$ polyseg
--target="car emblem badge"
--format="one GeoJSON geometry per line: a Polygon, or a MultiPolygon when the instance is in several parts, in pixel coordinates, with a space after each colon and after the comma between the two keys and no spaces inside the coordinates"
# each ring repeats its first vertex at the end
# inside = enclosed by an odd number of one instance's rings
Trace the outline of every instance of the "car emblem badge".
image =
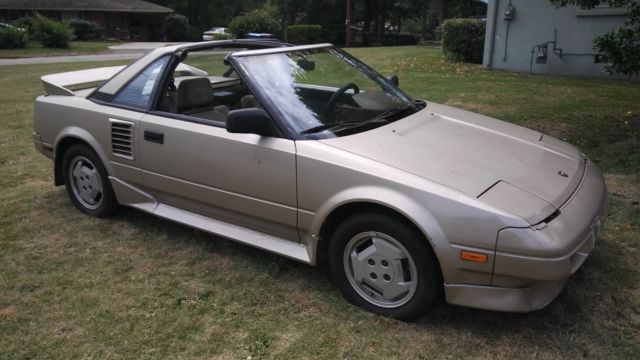
{"type": "Polygon", "coordinates": [[[566,178],[567,176],[568,178],[568,174],[565,172],[561,170],[559,172],[558,170],[558,175],[559,175],[566,178]]]}

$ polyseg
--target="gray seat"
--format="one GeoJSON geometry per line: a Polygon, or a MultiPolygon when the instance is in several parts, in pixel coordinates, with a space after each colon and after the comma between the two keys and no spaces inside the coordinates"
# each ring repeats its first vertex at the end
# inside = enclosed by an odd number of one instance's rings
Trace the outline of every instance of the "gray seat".
{"type": "Polygon", "coordinates": [[[241,98],[241,104],[242,108],[261,108],[261,105],[253,95],[246,95],[241,98]]]}
{"type": "Polygon", "coordinates": [[[205,77],[199,77],[201,78],[185,79],[179,83],[177,91],[177,113],[205,119],[217,121],[226,122],[229,109],[223,105],[215,106],[215,100],[209,79],[205,77]]]}

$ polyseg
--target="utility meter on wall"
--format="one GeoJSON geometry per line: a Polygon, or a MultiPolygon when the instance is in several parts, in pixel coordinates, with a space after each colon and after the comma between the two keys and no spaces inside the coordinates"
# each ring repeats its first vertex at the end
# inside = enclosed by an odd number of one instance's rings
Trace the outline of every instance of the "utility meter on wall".
{"type": "Polygon", "coordinates": [[[509,20],[513,19],[515,11],[515,9],[512,5],[508,5],[504,11],[503,16],[504,14],[504,20],[509,20]]]}

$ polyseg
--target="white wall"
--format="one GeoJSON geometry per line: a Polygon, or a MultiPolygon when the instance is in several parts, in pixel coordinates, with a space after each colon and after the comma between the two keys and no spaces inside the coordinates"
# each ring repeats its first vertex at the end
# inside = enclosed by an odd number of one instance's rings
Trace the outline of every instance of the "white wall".
{"type": "Polygon", "coordinates": [[[547,64],[537,64],[534,53],[532,72],[581,76],[609,76],[602,64],[593,62],[596,52],[593,48],[593,39],[597,36],[619,28],[627,18],[623,9],[600,8],[585,10],[572,6],[557,9],[547,0],[489,0],[483,65],[492,68],[526,72],[530,71],[532,46],[554,40],[554,28],[558,30],[556,47],[562,48],[563,56],[561,57],[553,53],[553,44],[548,45],[547,64]],[[510,2],[515,9],[515,15],[511,21],[504,20],[503,12],[510,2]],[[505,41],[506,43],[506,60],[505,57],[505,41]]]}

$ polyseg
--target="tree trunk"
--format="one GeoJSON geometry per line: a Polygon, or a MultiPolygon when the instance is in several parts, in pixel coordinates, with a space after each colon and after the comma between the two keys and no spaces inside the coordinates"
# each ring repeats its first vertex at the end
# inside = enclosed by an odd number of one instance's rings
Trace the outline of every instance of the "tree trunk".
{"type": "Polygon", "coordinates": [[[448,17],[449,0],[440,0],[439,15],[439,22],[440,26],[448,17]]]}
{"type": "Polygon", "coordinates": [[[428,6],[425,5],[422,9],[421,14],[421,36],[423,40],[426,39],[427,29],[428,10],[428,6]]]}
{"type": "Polygon", "coordinates": [[[369,46],[370,44],[371,19],[372,13],[372,0],[365,0],[364,5],[364,20],[362,38],[362,46],[369,46]]]}

